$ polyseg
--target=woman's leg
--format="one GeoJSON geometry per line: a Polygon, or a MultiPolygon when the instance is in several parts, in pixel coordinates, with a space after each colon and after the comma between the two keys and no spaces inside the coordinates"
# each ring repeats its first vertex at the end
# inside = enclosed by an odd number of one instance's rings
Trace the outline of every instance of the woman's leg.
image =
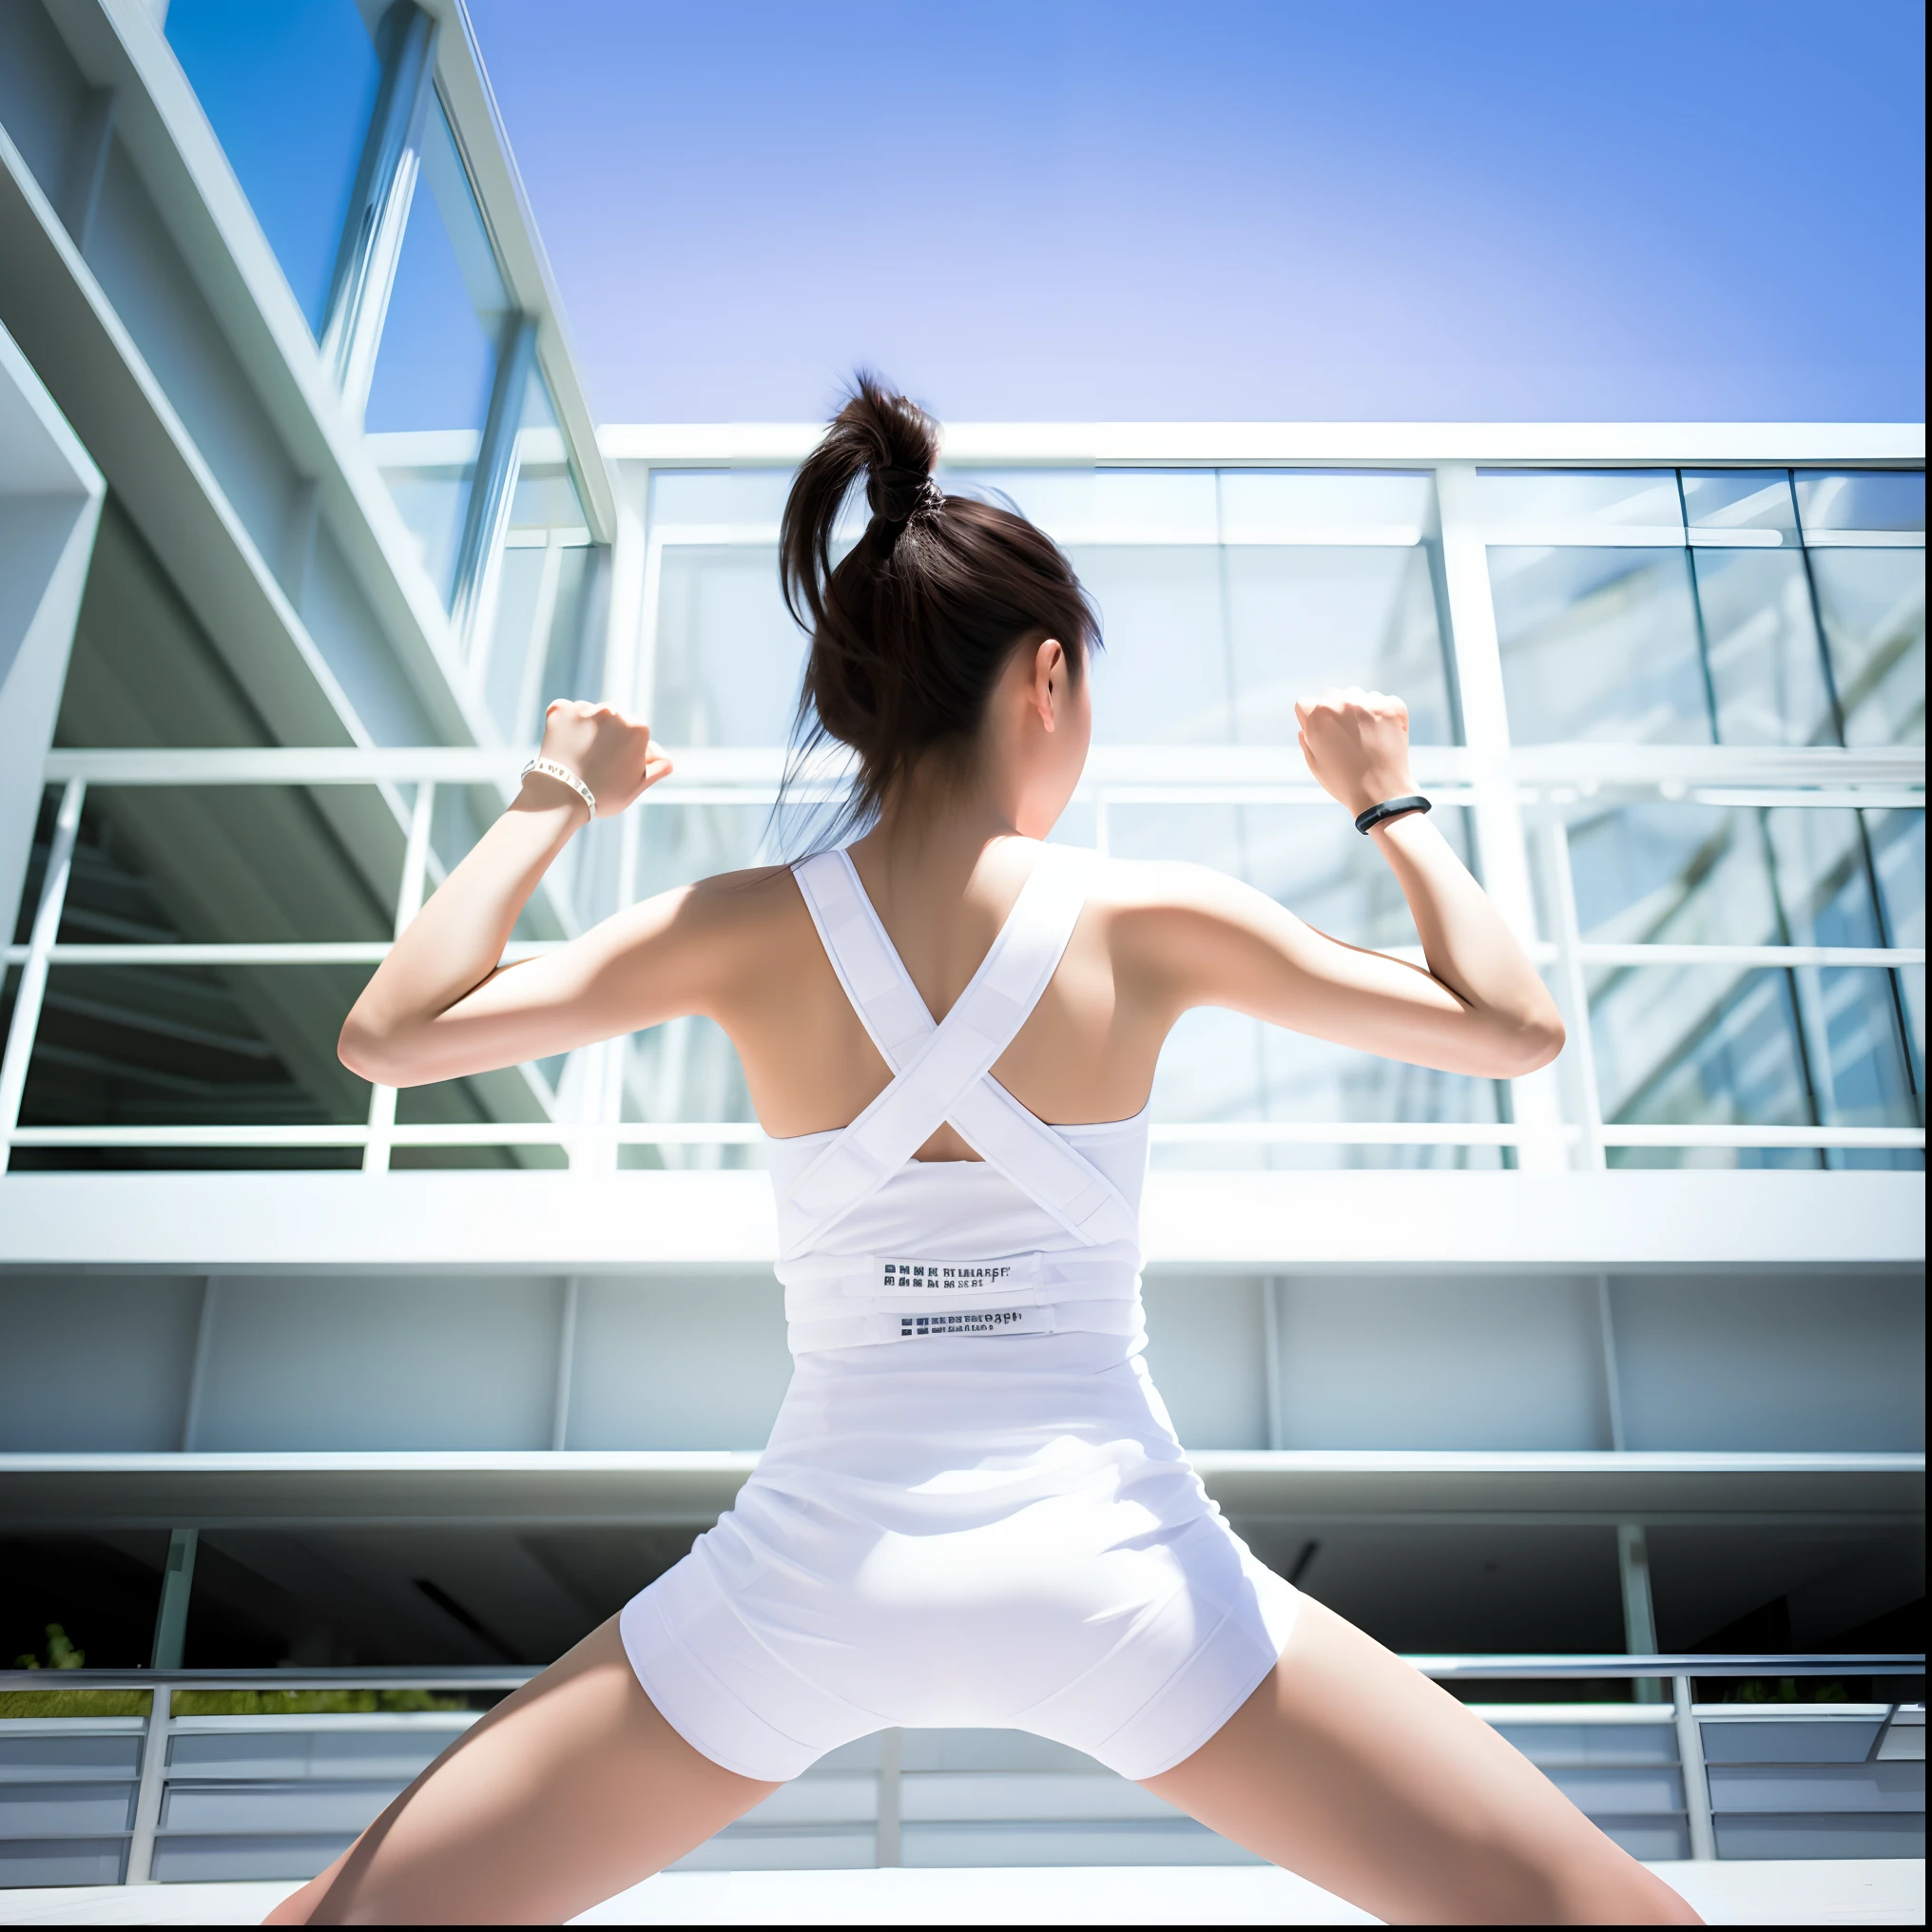
{"type": "Polygon", "coordinates": [[[727,1771],[686,1744],[656,1710],[632,1672],[613,1618],[478,1721],[431,1765],[331,1867],[278,1907],[266,1923],[560,1922],[651,1874],[690,1850],[779,1787],[727,1771]]]}
{"type": "Polygon", "coordinates": [[[1284,1653],[1267,1678],[1207,1745],[1145,1787],[1232,1840],[1392,1922],[1701,1923],[1682,1899],[1593,1826],[1528,1760],[1440,1688],[1312,1599],[1303,1605],[1284,1653]]]}

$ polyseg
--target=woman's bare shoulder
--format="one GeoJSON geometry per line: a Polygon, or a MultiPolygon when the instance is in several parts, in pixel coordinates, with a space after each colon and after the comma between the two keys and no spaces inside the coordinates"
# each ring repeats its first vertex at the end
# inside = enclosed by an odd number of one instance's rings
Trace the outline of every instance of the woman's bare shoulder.
{"type": "Polygon", "coordinates": [[[661,988],[676,987],[694,1010],[719,1017],[744,998],[763,999],[775,974],[797,979],[818,949],[810,917],[787,865],[755,867],[714,875],[668,890],[638,904],[628,917],[630,959],[661,988]]]}
{"type": "Polygon", "coordinates": [[[1190,861],[1128,860],[1107,857],[1093,866],[1089,892],[1090,903],[1115,915],[1195,915],[1231,910],[1253,891],[1239,880],[1209,866],[1190,861]]]}
{"type": "Polygon", "coordinates": [[[800,924],[809,925],[809,915],[789,865],[754,867],[708,876],[678,890],[677,917],[710,934],[738,936],[756,943],[767,940],[778,931],[800,924]]]}
{"type": "Polygon", "coordinates": [[[1136,988],[1171,1012],[1212,997],[1231,961],[1257,951],[1274,952],[1292,942],[1299,924],[1282,906],[1251,886],[1210,866],[1185,860],[1128,860],[1109,859],[1096,866],[1088,903],[1099,916],[1099,930],[1120,988],[1136,988]]]}
{"type": "Polygon", "coordinates": [[[790,864],[775,864],[745,868],[704,877],[686,889],[695,898],[719,907],[751,905],[762,907],[779,903],[802,904],[801,898],[790,864]]]}

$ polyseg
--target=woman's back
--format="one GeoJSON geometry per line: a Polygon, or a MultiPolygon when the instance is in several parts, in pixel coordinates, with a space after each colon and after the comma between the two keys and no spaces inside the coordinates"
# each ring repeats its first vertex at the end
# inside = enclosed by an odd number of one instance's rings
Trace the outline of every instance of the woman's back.
{"type": "MultiPolygon", "coordinates": [[[[710,1014],[729,1034],[743,1062],[755,1110],[765,1130],[780,1140],[844,1126],[884,1091],[889,1071],[839,982],[788,868],[724,876],[692,889],[692,913],[717,921],[737,969],[719,978],[710,1014]]],[[[1118,1120],[1137,1112],[1146,1104],[1165,1023],[1148,986],[1136,984],[1129,932],[1135,908],[1130,873],[1154,870],[1095,864],[1085,908],[1052,980],[994,1071],[1001,1084],[1040,1119],[1058,1124],[1118,1120]],[[1130,951],[1125,974],[1116,950],[1130,951]]],[[[908,851],[875,834],[850,850],[865,897],[933,1019],[941,1021],[978,971],[1045,847],[1024,838],[995,839],[974,852],[933,840],[908,851]]],[[[958,1134],[944,1129],[918,1155],[931,1161],[978,1158],[958,1134]]]]}

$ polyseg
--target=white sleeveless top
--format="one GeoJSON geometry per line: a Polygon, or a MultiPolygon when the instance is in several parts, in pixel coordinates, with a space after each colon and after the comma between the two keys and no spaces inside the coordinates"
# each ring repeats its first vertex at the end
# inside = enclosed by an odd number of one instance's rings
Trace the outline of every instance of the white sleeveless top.
{"type": "Polygon", "coordinates": [[[1055,970],[1082,909],[1092,855],[1046,846],[1000,934],[944,1021],[936,1025],[875,913],[846,852],[821,855],[795,868],[801,890],[840,981],[895,1079],[847,1129],[771,1143],[790,1342],[795,1355],[833,1347],[948,1338],[1097,1333],[1141,1346],[1138,1205],[1148,1150],[1146,1115],[1095,1127],[1053,1130],[1018,1103],[989,1072],[1026,1020],[1055,970]],[[983,1162],[917,1163],[915,1150],[949,1120],[983,1162]]]}
{"type": "Polygon", "coordinates": [[[794,1378],[760,1465],[724,1518],[622,1613],[623,1639],[647,1694],[688,1743],[726,1768],[763,1781],[791,1778],[829,1748],[887,1726],[1014,1726],[1071,1743],[1132,1778],[1151,1777],[1197,1749],[1253,1690],[1278,1656],[1300,1598],[1232,1534],[1186,1461],[1143,1361],[1138,1204],[1148,1158],[1147,1118],[1054,1130],[1021,1106],[989,1073],[1050,982],[1080,913],[1093,855],[1044,846],[1011,916],[964,994],[936,1026],[842,851],[806,860],[794,870],[830,962],[895,1078],[848,1128],[770,1143],[794,1378]],[[919,1164],[914,1152],[949,1121],[983,1160],[919,1164]]]}

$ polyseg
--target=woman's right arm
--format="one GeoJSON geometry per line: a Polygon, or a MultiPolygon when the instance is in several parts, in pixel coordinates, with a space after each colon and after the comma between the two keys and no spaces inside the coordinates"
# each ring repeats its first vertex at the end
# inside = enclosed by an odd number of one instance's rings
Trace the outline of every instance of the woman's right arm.
{"type": "MultiPolygon", "coordinates": [[[[517,798],[431,897],[377,969],[346,1018],[338,1049],[344,1065],[364,1077],[389,1086],[414,1086],[548,1056],[702,1006],[707,964],[716,965],[717,923],[688,890],[666,894],[623,912],[554,953],[505,969],[499,962],[518,918],[549,867],[590,816],[581,798],[557,780],[531,774],[517,798]]],[[[548,711],[542,754],[577,772],[597,799],[599,817],[621,813],[671,767],[650,745],[649,731],[605,705],[559,702],[548,711]]]]}

